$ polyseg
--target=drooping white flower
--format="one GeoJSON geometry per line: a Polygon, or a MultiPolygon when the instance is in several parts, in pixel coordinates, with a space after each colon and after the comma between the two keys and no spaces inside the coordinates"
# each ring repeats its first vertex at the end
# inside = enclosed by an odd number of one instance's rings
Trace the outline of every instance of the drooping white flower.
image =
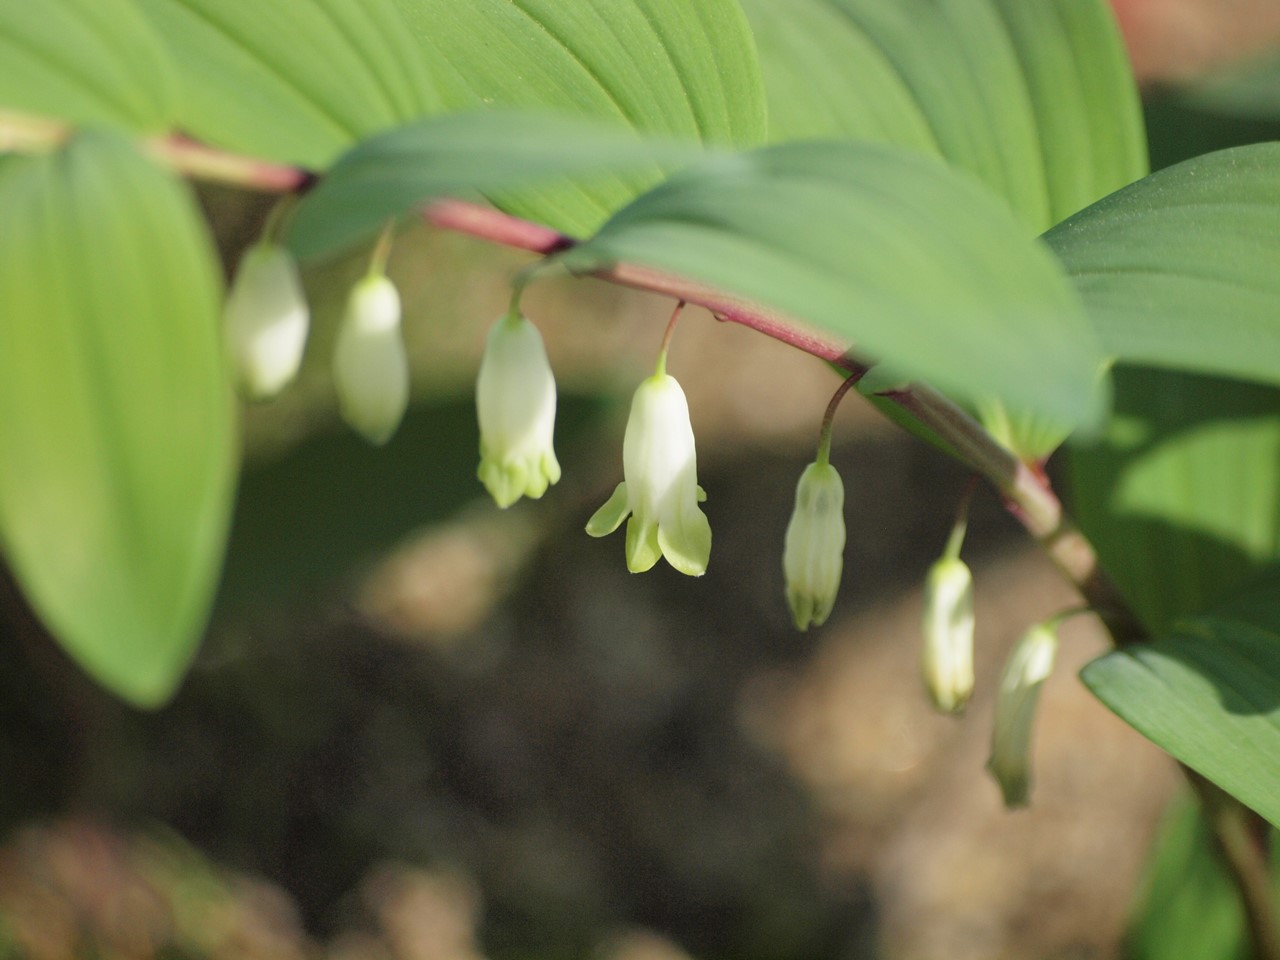
{"type": "Polygon", "coordinates": [[[401,332],[401,304],[396,288],[385,275],[374,274],[361,279],[351,290],[335,347],[333,371],[341,415],[346,422],[372,443],[383,444],[393,435],[407,407],[409,392],[409,367],[401,332]]]}
{"type": "Polygon", "coordinates": [[[1041,687],[1052,671],[1058,644],[1055,622],[1034,625],[1022,638],[1010,656],[1003,673],[997,700],[991,753],[988,768],[999,783],[1006,807],[1024,807],[1028,802],[1030,783],[1030,752],[1033,721],[1041,687]]]}
{"type": "Polygon", "coordinates": [[[945,556],[933,564],[926,578],[923,623],[922,675],[928,692],[937,709],[950,713],[962,710],[972,694],[974,685],[973,644],[974,639],[973,580],[968,566],[957,557],[945,556]]]}
{"type": "Polygon", "coordinates": [[[251,399],[265,399],[275,395],[295,377],[301,363],[309,328],[309,311],[294,259],[284,247],[270,242],[260,242],[248,249],[239,262],[226,300],[224,334],[228,354],[241,392],[251,399]]]}
{"type": "Polygon", "coordinates": [[[514,312],[495,324],[488,336],[477,380],[476,396],[481,452],[478,476],[499,506],[505,509],[523,496],[539,499],[562,475],[553,447],[553,439],[557,399],[556,386],[540,333],[531,322],[514,312]]]}
{"type": "Polygon", "coordinates": [[[844,486],[838,473],[823,456],[805,468],[797,485],[794,509],[786,531],[783,560],[787,599],[796,628],[802,631],[823,624],[831,613],[841,580],[846,532],[843,512],[844,486]]]}
{"type": "Polygon", "coordinates": [[[625,435],[623,454],[624,478],[608,501],[592,516],[585,529],[596,538],[614,532],[627,517],[626,552],[628,569],[633,573],[648,571],[662,555],[678,572],[697,577],[706,572],[711,548],[710,523],[697,504],[706,497],[697,483],[695,443],[686,398],[676,379],[660,371],[642,383],[634,395],[625,435]]]}

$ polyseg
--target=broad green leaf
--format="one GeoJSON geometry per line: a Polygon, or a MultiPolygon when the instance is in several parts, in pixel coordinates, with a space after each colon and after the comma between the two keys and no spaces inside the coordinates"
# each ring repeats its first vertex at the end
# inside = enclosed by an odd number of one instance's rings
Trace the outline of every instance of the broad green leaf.
{"type": "Polygon", "coordinates": [[[114,125],[144,132],[161,132],[168,127],[174,112],[174,78],[171,64],[157,36],[130,0],[11,0],[0,4],[0,109],[52,117],[71,122],[114,125]]]}
{"type": "Polygon", "coordinates": [[[642,141],[625,129],[550,115],[509,111],[478,111],[422,120],[368,139],[343,156],[297,209],[290,226],[290,244],[300,256],[317,256],[355,244],[429,199],[445,196],[472,196],[515,188],[537,181],[653,166],[655,161],[684,162],[698,155],[697,146],[642,141]]]}
{"type": "Polygon", "coordinates": [[[979,178],[1013,205],[1036,233],[1146,173],[1144,138],[1136,88],[1110,8],[1100,0],[793,0],[743,0],[759,45],[770,111],[770,135],[773,140],[834,136],[881,141],[936,153],[979,178]]]}
{"type": "Polygon", "coordinates": [[[54,154],[0,161],[0,370],[0,544],[27,597],[57,639],[98,681],[138,705],[157,705],[171,694],[202,634],[222,557],[235,466],[232,413],[217,328],[218,278],[215,258],[193,200],[183,186],[112,134],[85,132],[54,154]]]}
{"type": "MultiPolygon", "coordinates": [[[[467,0],[395,0],[440,75],[447,108],[462,111],[485,105],[532,108],[609,121],[657,136],[736,146],[756,146],[765,136],[764,95],[750,29],[736,0],[467,0]]],[[[567,187],[538,189],[503,198],[503,207],[577,235],[594,230],[610,213],[661,178],[656,169],[567,187]]]]}
{"type": "MultiPolygon", "coordinates": [[[[833,136],[890,143],[938,155],[974,175],[1007,200],[1036,233],[1146,173],[1145,142],[1137,95],[1127,58],[1109,8],[1100,0],[910,0],[890,4],[875,0],[743,0],[759,44],[770,110],[772,140],[833,136]]],[[[1024,459],[1035,460],[1051,452],[1068,432],[1061,425],[985,397],[977,406],[986,427],[1024,459]]]]}
{"type": "MultiPolygon", "coordinates": [[[[1250,960],[1243,915],[1236,888],[1223,867],[1213,838],[1192,797],[1184,795],[1174,801],[1147,867],[1141,900],[1128,937],[1126,956],[1134,960],[1250,960]]],[[[1280,879],[1280,864],[1273,859],[1273,891],[1280,879]]]]}
{"type": "Polygon", "coordinates": [[[714,158],[677,176],[620,211],[592,239],[562,255],[570,270],[588,271],[624,262],[668,272],[771,307],[851,341],[860,357],[884,361],[907,376],[925,379],[968,400],[991,395],[1064,424],[1091,423],[1100,412],[1099,355],[1078,303],[1057,263],[997,199],[939,161],[905,150],[874,144],[813,143],[778,146],[739,156],[714,158]]]}
{"type": "Polygon", "coordinates": [[[322,170],[335,156],[361,137],[442,108],[436,84],[421,47],[412,40],[393,0],[137,0],[168,45],[179,68],[182,101],[177,123],[183,130],[218,147],[322,170]]]}
{"type": "Polygon", "coordinates": [[[1280,824],[1280,577],[1273,573],[1206,613],[1180,621],[1168,636],[1153,644],[1135,644],[1107,655],[1087,665],[1081,675],[1085,683],[1110,709],[1162,748],[1276,824],[1280,824]]]}
{"type": "Polygon", "coordinates": [[[1236,381],[1123,366],[1114,371],[1114,413],[1103,440],[1095,445],[1074,444],[1072,450],[1074,510],[1103,564],[1148,626],[1158,634],[1181,616],[1197,613],[1280,554],[1280,390],[1236,381]]]}
{"type": "Polygon", "coordinates": [[[1080,292],[1105,349],[1123,361],[1222,374],[1280,385],[1280,143],[1241,147],[1200,157],[1157,173],[1097,203],[1049,232],[1045,238],[1062,260],[1080,292]]]}

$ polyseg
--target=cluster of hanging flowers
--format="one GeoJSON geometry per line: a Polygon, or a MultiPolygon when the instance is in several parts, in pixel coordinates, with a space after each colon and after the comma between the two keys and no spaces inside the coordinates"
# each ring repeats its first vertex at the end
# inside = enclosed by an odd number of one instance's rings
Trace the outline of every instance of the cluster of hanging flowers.
{"type": "MultiPolygon", "coordinates": [[[[296,264],[290,252],[272,237],[277,221],[273,215],[262,238],[243,255],[234,273],[225,306],[224,335],[227,356],[240,391],[251,400],[268,400],[280,393],[299,374],[308,338],[311,316],[296,264]]],[[[387,231],[376,246],[367,273],[350,289],[338,333],[331,366],[340,414],[347,424],[376,446],[386,443],[398,428],[409,402],[409,366],[401,331],[401,305],[398,291],[385,272],[391,238],[387,231]]]]}
{"type": "MultiPolygon", "coordinates": [[[[974,690],[974,643],[975,629],[973,576],[960,556],[967,525],[968,504],[975,485],[971,483],[963,499],[943,554],[931,567],[925,579],[921,673],[928,696],[937,709],[948,714],[962,713],[974,690]]],[[[1057,630],[1062,620],[1078,611],[1067,611],[1031,627],[1017,643],[1006,661],[997,691],[991,748],[987,767],[999,786],[1006,808],[1026,807],[1030,797],[1032,732],[1040,690],[1052,672],[1057,649],[1057,630]]]]}
{"type": "MultiPolygon", "coordinates": [[[[684,390],[665,370],[671,337],[684,304],[679,303],[666,328],[654,372],[634,392],[622,446],[622,481],[586,524],[587,534],[602,538],[625,524],[626,567],[633,573],[647,572],[663,557],[678,572],[697,577],[707,572],[712,546],[711,526],[701,507],[707,496],[697,480],[696,445],[684,390]]],[[[509,310],[489,330],[478,374],[475,399],[480,438],[479,480],[500,508],[506,509],[525,497],[540,499],[562,476],[553,445],[558,391],[542,337],[520,308],[525,276],[516,283],[509,310]]],[[[349,291],[331,363],[341,418],[375,446],[392,438],[408,407],[410,371],[402,334],[400,297],[385,269],[390,249],[389,229],[374,249],[367,273],[349,291]]],[[[287,250],[273,239],[275,215],[261,240],[247,250],[237,267],[226,302],[224,332],[227,354],[240,391],[253,401],[274,397],[298,375],[307,342],[310,314],[296,264],[287,250]]],[[[822,419],[816,459],[801,472],[783,546],[784,593],[793,623],[801,632],[824,624],[832,613],[841,581],[846,536],[843,481],[830,461],[832,424],[839,403],[860,377],[854,374],[837,388],[822,419]]],[[[961,557],[972,484],[963,498],[945,550],[925,576],[920,671],[929,700],[944,714],[962,713],[974,690],[974,589],[971,571],[961,557]]],[[[1052,671],[1057,647],[1056,628],[1065,614],[1032,627],[1012,652],[999,683],[989,767],[1009,808],[1029,801],[1031,733],[1040,689],[1052,671]]]]}

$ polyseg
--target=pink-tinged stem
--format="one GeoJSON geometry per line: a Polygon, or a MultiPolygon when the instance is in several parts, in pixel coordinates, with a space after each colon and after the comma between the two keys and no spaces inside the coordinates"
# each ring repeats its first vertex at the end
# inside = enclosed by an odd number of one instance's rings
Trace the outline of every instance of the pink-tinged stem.
{"type": "Polygon", "coordinates": [[[147,140],[147,147],[151,155],[178,173],[195,179],[226,184],[264,193],[293,193],[302,191],[315,181],[315,175],[296,167],[272,163],[258,159],[219,151],[179,135],[174,135],[147,140]]]}
{"type": "MultiPolygon", "coordinates": [[[[1045,550],[1048,556],[1107,622],[1119,644],[1142,637],[1142,629],[1113,584],[1100,568],[1092,545],[1068,517],[1042,471],[1020,461],[967,412],[926,384],[915,384],[882,394],[948,443],[968,466],[987,478],[1004,495],[1007,506],[1045,550]]],[[[636,264],[618,263],[594,271],[591,276],[705,307],[721,320],[739,323],[856,374],[865,373],[868,367],[851,356],[848,345],[809,329],[781,313],[741,300],[707,285],[636,264]]],[[[517,218],[487,206],[449,198],[432,203],[423,212],[428,223],[441,228],[545,256],[572,248],[578,241],[553,229],[517,218]]]]}
{"type": "MultiPolygon", "coordinates": [[[[179,174],[201,180],[221,183],[266,193],[291,193],[303,191],[315,181],[314,175],[298,168],[225,152],[206,146],[181,135],[174,134],[145,140],[146,149],[156,159],[179,174]]],[[[0,152],[36,153],[58,148],[74,134],[74,127],[62,121],[0,109],[0,152]]]]}
{"type": "MultiPolygon", "coordinates": [[[[715,288],[661,271],[633,264],[619,263],[592,272],[591,276],[617,284],[668,296],[704,307],[719,319],[741,324],[854,372],[867,369],[848,355],[845,345],[805,328],[781,314],[731,296],[715,288]]],[[[447,199],[431,203],[424,211],[426,221],[439,228],[466,234],[506,246],[544,255],[565,251],[576,245],[578,241],[553,229],[517,218],[492,208],[460,200],[447,199]]]]}

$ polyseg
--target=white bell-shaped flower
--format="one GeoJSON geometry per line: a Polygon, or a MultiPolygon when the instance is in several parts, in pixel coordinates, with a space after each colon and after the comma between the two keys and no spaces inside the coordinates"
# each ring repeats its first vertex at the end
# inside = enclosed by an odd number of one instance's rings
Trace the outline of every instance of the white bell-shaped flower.
{"type": "Polygon", "coordinates": [[[629,515],[626,536],[627,567],[632,573],[648,571],[662,555],[678,572],[699,577],[707,570],[711,545],[711,528],[698,504],[706,495],[697,484],[695,443],[686,398],[676,379],[660,371],[643,382],[634,395],[625,435],[623,454],[624,480],[605,504],[592,516],[585,529],[596,538],[614,532],[629,515]]]}
{"type": "Polygon", "coordinates": [[[973,602],[973,580],[969,567],[957,557],[946,556],[933,564],[926,578],[923,623],[922,675],[927,690],[937,709],[950,713],[962,710],[972,694],[974,686],[973,648],[975,624],[973,602]]]}
{"type": "Polygon", "coordinates": [[[1055,622],[1036,624],[1024,635],[1010,656],[1003,673],[997,700],[991,753],[988,768],[999,783],[1006,807],[1023,807],[1028,803],[1030,784],[1030,753],[1033,722],[1041,687],[1052,671],[1058,644],[1055,622]]]}
{"type": "Polygon", "coordinates": [[[261,242],[248,249],[239,262],[226,300],[224,332],[228,355],[242,393],[252,399],[265,399],[275,395],[295,377],[302,359],[309,328],[309,311],[294,259],[286,249],[275,243],[261,242]]]}
{"type": "Polygon", "coordinates": [[[843,512],[844,490],[842,479],[824,456],[804,469],[797,486],[794,509],[786,531],[783,560],[787,600],[797,629],[804,630],[823,624],[831,613],[841,580],[846,532],[843,512]]]}
{"type": "Polygon", "coordinates": [[[499,506],[505,509],[524,496],[540,498],[550,486],[558,481],[562,473],[553,449],[553,439],[557,399],[555,381],[539,331],[531,322],[514,312],[495,324],[488,336],[477,380],[476,397],[481,453],[478,476],[499,506]]]}
{"type": "Polygon", "coordinates": [[[333,370],[341,415],[347,423],[373,444],[384,444],[396,430],[408,405],[409,391],[409,367],[401,332],[401,304],[396,288],[386,276],[374,273],[358,281],[351,291],[336,343],[333,370]]]}

